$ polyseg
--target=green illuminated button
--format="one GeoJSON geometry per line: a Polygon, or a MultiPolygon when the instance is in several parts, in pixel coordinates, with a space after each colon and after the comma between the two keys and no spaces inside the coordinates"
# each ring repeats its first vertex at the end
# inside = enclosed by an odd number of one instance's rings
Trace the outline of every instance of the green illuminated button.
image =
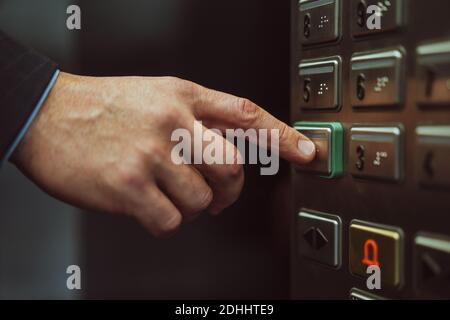
{"type": "Polygon", "coordinates": [[[334,122],[296,122],[293,127],[313,141],[316,146],[316,158],[310,163],[306,165],[297,166],[298,170],[317,174],[323,177],[330,178],[335,178],[339,176],[343,173],[343,127],[340,123],[334,122]]]}

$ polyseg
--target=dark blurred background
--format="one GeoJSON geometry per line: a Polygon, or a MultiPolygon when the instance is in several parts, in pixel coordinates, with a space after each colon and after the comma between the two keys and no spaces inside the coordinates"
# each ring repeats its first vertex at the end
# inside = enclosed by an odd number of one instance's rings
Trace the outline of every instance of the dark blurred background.
{"type": "MultiPolygon", "coordinates": [[[[186,226],[171,240],[154,240],[136,223],[128,219],[96,213],[82,213],[43,194],[10,165],[4,166],[0,173],[0,298],[208,298],[280,299],[289,297],[289,238],[288,225],[290,205],[289,166],[282,162],[280,173],[274,177],[260,176],[258,166],[246,166],[246,184],[240,200],[220,216],[215,218],[206,215],[186,226]],[[70,264],[79,264],[82,270],[82,290],[78,294],[67,290],[65,268],[70,264]]],[[[281,119],[289,121],[289,1],[275,0],[75,0],[0,0],[0,28],[22,42],[34,47],[58,61],[64,71],[90,75],[144,75],[148,76],[171,75],[195,81],[205,86],[250,98],[281,119]],[[69,31],[66,27],[66,9],[69,4],[79,4],[82,14],[82,31],[69,31]]]]}

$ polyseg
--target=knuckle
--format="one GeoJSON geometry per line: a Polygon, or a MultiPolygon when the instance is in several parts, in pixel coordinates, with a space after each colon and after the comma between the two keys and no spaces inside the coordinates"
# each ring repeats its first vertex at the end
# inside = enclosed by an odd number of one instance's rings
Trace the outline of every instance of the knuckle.
{"type": "Polygon", "coordinates": [[[227,165],[227,175],[229,179],[236,179],[242,175],[243,173],[243,166],[240,164],[234,163],[236,164],[233,164],[227,165]]]}
{"type": "Polygon", "coordinates": [[[286,124],[282,124],[279,129],[279,140],[282,141],[287,141],[289,137],[289,129],[287,125],[286,124]]]}
{"type": "Polygon", "coordinates": [[[160,166],[165,160],[165,153],[161,146],[152,143],[145,145],[141,154],[142,161],[152,168],[154,168],[160,166]]]}
{"type": "Polygon", "coordinates": [[[259,112],[259,108],[254,103],[249,100],[245,98],[237,98],[236,102],[237,114],[240,121],[244,126],[248,127],[255,123],[258,118],[260,114],[259,112]]]}
{"type": "Polygon", "coordinates": [[[176,95],[183,100],[185,100],[194,97],[197,89],[197,85],[191,81],[185,80],[178,78],[174,78],[174,77],[169,80],[176,95]]]}
{"type": "Polygon", "coordinates": [[[158,121],[165,127],[172,127],[179,123],[181,118],[182,118],[182,111],[172,105],[166,105],[161,111],[160,115],[158,117],[158,121]]]}
{"type": "Polygon", "coordinates": [[[145,184],[145,180],[142,173],[145,169],[143,163],[140,156],[130,156],[127,161],[122,162],[120,165],[116,166],[116,170],[114,170],[118,183],[125,186],[136,188],[141,188],[145,184]]]}
{"type": "Polygon", "coordinates": [[[243,176],[236,179],[230,180],[228,181],[226,189],[221,192],[216,199],[215,198],[211,206],[214,212],[218,213],[231,205],[236,202],[240,195],[244,184],[243,176]]]}

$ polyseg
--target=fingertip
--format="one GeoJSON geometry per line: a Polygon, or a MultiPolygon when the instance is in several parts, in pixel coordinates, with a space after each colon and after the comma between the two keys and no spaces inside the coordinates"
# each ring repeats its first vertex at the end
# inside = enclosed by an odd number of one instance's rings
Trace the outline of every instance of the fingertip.
{"type": "Polygon", "coordinates": [[[298,142],[298,150],[300,154],[301,157],[305,163],[309,163],[310,162],[315,158],[316,152],[316,147],[314,143],[310,140],[306,138],[300,138],[298,142]]]}

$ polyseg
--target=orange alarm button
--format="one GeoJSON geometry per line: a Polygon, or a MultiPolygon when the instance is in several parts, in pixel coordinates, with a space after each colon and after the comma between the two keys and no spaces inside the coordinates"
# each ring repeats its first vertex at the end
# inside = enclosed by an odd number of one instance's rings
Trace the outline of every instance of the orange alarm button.
{"type": "Polygon", "coordinates": [[[350,226],[349,241],[349,256],[350,270],[352,274],[366,278],[371,274],[366,273],[368,266],[375,265],[379,267],[381,272],[381,282],[391,286],[399,286],[402,282],[403,246],[402,242],[403,238],[403,233],[401,229],[395,227],[371,223],[357,220],[353,220],[350,226]]]}

